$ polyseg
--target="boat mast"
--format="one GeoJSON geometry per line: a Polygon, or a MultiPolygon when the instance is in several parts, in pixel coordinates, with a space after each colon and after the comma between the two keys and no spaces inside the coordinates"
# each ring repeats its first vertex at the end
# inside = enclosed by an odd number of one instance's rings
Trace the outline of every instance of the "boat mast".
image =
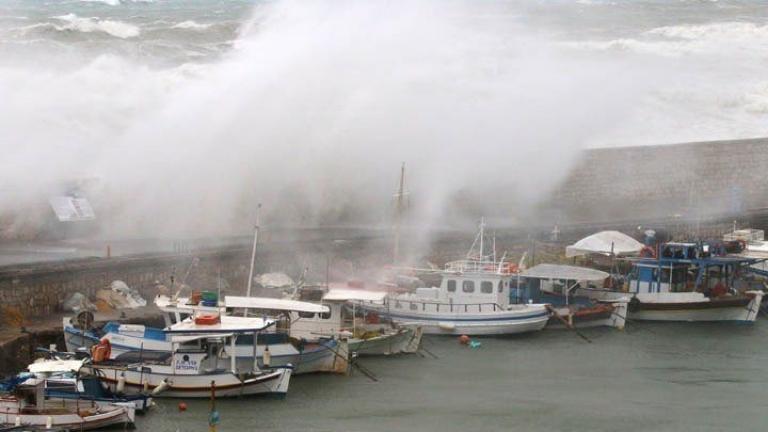
{"type": "MultiPolygon", "coordinates": [[[[259,228],[259,214],[261,207],[261,203],[258,203],[256,211],[256,220],[254,230],[254,238],[252,248],[251,260],[250,265],[247,287],[246,296],[249,297],[251,296],[251,292],[253,280],[253,276],[255,264],[256,252],[258,240],[259,228]]],[[[244,311],[244,316],[247,316],[247,307],[244,311]]]]}
{"type": "Polygon", "coordinates": [[[396,209],[395,222],[393,256],[393,264],[397,265],[399,260],[400,244],[400,228],[402,215],[404,191],[405,169],[405,163],[402,163],[399,184],[398,192],[396,195],[396,209]]]}
{"type": "Polygon", "coordinates": [[[483,262],[484,254],[484,225],[485,227],[484,219],[485,218],[481,217],[480,228],[479,236],[480,242],[479,247],[480,245],[480,249],[479,260],[483,262]]]}

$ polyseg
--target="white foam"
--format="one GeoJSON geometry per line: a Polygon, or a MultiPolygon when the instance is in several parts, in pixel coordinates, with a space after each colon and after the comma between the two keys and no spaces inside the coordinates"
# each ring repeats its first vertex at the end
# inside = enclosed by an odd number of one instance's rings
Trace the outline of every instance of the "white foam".
{"type": "Polygon", "coordinates": [[[54,17],[56,19],[65,22],[66,24],[55,27],[59,30],[79,31],[84,33],[101,32],[108,34],[112,36],[125,39],[139,36],[140,32],[139,27],[125,22],[106,19],[101,19],[93,17],[79,17],[73,13],[65,15],[54,17]]]}
{"type": "Polygon", "coordinates": [[[186,21],[180,22],[172,26],[171,28],[178,29],[200,30],[204,30],[210,28],[212,24],[202,24],[192,20],[188,20],[186,21]]]}
{"type": "Polygon", "coordinates": [[[118,6],[122,3],[121,2],[120,0],[80,0],[78,1],[84,2],[99,3],[103,3],[110,6],[118,6]]]}

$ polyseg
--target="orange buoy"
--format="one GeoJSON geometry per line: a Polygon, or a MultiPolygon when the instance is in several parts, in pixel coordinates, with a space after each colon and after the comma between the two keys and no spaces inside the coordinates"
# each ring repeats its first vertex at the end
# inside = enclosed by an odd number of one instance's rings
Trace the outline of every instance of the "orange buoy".
{"type": "Polygon", "coordinates": [[[459,342],[464,345],[465,345],[469,344],[470,340],[469,336],[465,335],[461,335],[459,338],[459,342]]]}
{"type": "Polygon", "coordinates": [[[178,404],[178,408],[180,412],[183,412],[187,410],[187,404],[185,402],[181,402],[178,404]]]}

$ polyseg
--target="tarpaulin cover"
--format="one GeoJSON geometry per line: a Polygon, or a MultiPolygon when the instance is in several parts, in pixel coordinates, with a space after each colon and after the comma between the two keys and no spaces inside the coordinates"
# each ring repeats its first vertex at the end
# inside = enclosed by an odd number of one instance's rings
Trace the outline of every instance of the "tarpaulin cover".
{"type": "Polygon", "coordinates": [[[617,231],[602,231],[584,238],[572,245],[566,247],[566,257],[571,257],[595,254],[609,255],[612,253],[617,256],[637,255],[644,245],[630,236],[617,231]]]}

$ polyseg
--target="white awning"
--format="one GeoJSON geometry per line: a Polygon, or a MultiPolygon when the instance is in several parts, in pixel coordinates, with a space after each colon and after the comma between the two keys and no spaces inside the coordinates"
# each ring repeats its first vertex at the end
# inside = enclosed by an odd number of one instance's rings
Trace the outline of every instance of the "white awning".
{"type": "Polygon", "coordinates": [[[174,324],[165,331],[168,333],[201,334],[242,333],[251,333],[255,331],[260,331],[267,328],[275,323],[274,320],[251,317],[221,316],[219,322],[215,324],[196,324],[194,319],[189,318],[179,323],[174,324]]]}
{"type": "Polygon", "coordinates": [[[645,245],[627,235],[617,231],[602,231],[584,238],[572,245],[566,247],[566,257],[570,257],[581,256],[590,254],[613,255],[618,256],[637,255],[645,245]]]}
{"type": "Polygon", "coordinates": [[[594,269],[574,266],[551,264],[539,264],[520,273],[522,277],[542,279],[555,279],[579,281],[600,281],[604,280],[610,276],[608,273],[594,269]]]}
{"type": "Polygon", "coordinates": [[[323,297],[323,301],[351,301],[355,300],[360,301],[369,301],[380,302],[384,300],[388,293],[384,291],[373,291],[354,289],[330,289],[323,297]]]}
{"type": "Polygon", "coordinates": [[[228,308],[240,308],[255,309],[274,310],[293,311],[313,313],[325,313],[330,311],[329,307],[313,303],[291,300],[270,298],[258,297],[232,296],[225,296],[225,306],[228,308]]]}
{"type": "Polygon", "coordinates": [[[27,369],[32,373],[46,373],[69,372],[77,372],[82,367],[84,360],[43,360],[45,361],[36,362],[29,365],[27,369]]]}

